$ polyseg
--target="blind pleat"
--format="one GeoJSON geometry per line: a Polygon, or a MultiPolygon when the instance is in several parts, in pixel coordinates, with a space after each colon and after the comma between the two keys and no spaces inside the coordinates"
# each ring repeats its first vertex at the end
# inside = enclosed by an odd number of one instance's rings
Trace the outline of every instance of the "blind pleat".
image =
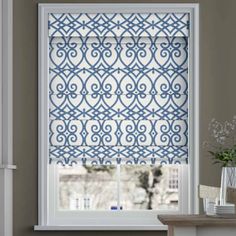
{"type": "Polygon", "coordinates": [[[65,165],[82,164],[176,164],[188,162],[188,33],[188,14],[49,14],[49,149],[50,161],[65,165]]]}
{"type": "Polygon", "coordinates": [[[87,14],[83,13],[79,14],[65,14],[49,14],[49,37],[57,36],[69,37],[67,36],[78,37],[134,37],[138,36],[143,37],[168,37],[177,36],[181,37],[188,36],[189,32],[189,14],[184,13],[169,13],[163,14],[157,13],[143,14],[145,13],[125,14],[87,14]]]}
{"type": "Polygon", "coordinates": [[[84,95],[91,94],[113,94],[117,95],[126,94],[149,94],[153,95],[158,94],[187,94],[188,88],[188,69],[179,69],[175,70],[171,69],[136,69],[132,70],[126,69],[121,69],[102,69],[98,70],[88,69],[50,69],[49,74],[49,88],[51,94],[80,94],[84,95]]]}
{"type": "Polygon", "coordinates": [[[95,71],[101,69],[127,69],[131,72],[133,69],[154,68],[173,69],[178,70],[187,68],[188,58],[187,38],[182,37],[166,38],[163,37],[154,39],[146,38],[142,39],[126,38],[116,43],[116,39],[108,38],[105,40],[101,40],[98,38],[90,38],[82,43],[80,38],[69,38],[69,39],[61,37],[62,38],[52,38],[50,45],[50,68],[55,69],[92,69],[95,71]]]}
{"type": "Polygon", "coordinates": [[[159,164],[179,164],[188,162],[188,150],[187,146],[50,146],[50,162],[64,165],[66,164],[70,165],[77,164],[99,164],[103,165],[112,164],[114,165],[119,164],[152,164],[150,165],[159,164]]]}
{"type": "Polygon", "coordinates": [[[54,146],[74,146],[116,146],[156,146],[182,146],[187,145],[187,120],[52,120],[50,123],[50,143],[54,146]]]}
{"type": "Polygon", "coordinates": [[[180,94],[172,94],[150,95],[143,94],[119,95],[80,95],[60,94],[56,95],[50,95],[49,115],[51,120],[57,119],[68,120],[82,119],[87,120],[108,120],[112,119],[119,120],[150,120],[154,119],[156,120],[160,119],[166,120],[187,119],[188,115],[188,96],[180,94]]]}

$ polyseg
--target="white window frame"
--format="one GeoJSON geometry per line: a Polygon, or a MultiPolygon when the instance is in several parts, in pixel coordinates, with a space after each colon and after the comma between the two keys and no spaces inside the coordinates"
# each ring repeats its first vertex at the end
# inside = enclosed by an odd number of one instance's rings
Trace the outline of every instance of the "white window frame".
{"type": "MultiPolygon", "coordinates": [[[[118,229],[136,229],[136,227],[142,228],[144,227],[149,229],[160,229],[161,224],[157,219],[157,215],[162,214],[188,214],[188,197],[188,169],[186,165],[179,165],[180,172],[179,179],[179,186],[178,198],[182,201],[180,201],[178,206],[178,210],[132,210],[126,211],[122,210],[110,211],[105,210],[103,211],[67,211],[65,210],[61,211],[58,209],[59,203],[58,195],[59,187],[59,178],[58,173],[56,170],[56,165],[50,165],[49,168],[50,169],[49,174],[49,198],[48,215],[49,213],[48,224],[51,225],[71,225],[83,227],[87,226],[91,229],[92,228],[97,229],[103,227],[105,222],[107,228],[118,229]],[[93,219],[90,219],[92,215],[93,219]]],[[[165,226],[162,226],[161,229],[165,229],[165,226]]]]}
{"type": "Polygon", "coordinates": [[[13,117],[13,85],[12,87],[13,79],[13,36],[13,0],[0,0],[0,236],[13,236],[13,170],[17,168],[13,163],[13,117]]]}
{"type": "MultiPolygon", "coordinates": [[[[189,155],[188,176],[183,178],[186,182],[188,192],[184,212],[186,214],[198,213],[199,206],[197,194],[197,188],[199,181],[199,4],[39,4],[39,27],[38,31],[39,39],[39,112],[39,144],[38,171],[39,175],[38,180],[38,188],[39,192],[38,201],[38,225],[34,226],[35,230],[167,230],[166,226],[162,225],[157,221],[157,211],[144,211],[143,215],[138,216],[137,212],[125,212],[125,222],[116,219],[124,219],[124,211],[106,212],[101,213],[94,212],[93,217],[87,212],[83,212],[83,216],[76,214],[71,214],[66,219],[62,216],[53,218],[49,213],[50,209],[49,182],[51,178],[48,174],[54,172],[48,169],[53,167],[48,164],[48,112],[48,62],[48,13],[55,13],[137,13],[190,13],[190,19],[189,56],[189,116],[188,120],[189,124],[189,155]],[[107,219],[99,222],[102,216],[107,219]],[[65,225],[65,219],[71,225],[65,225]],[[115,214],[115,218],[110,216],[115,214]],[[144,221],[150,216],[149,220],[144,221]]],[[[182,182],[179,187],[183,186],[182,182]]]]}

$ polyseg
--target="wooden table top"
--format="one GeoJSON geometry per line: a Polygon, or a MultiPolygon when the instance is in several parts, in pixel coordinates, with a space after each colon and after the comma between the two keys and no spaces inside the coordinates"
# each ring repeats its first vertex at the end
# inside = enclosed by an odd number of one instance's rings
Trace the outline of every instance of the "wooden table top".
{"type": "Polygon", "coordinates": [[[211,216],[203,215],[159,215],[158,218],[164,225],[181,226],[228,226],[235,226],[236,228],[236,215],[231,217],[232,216],[228,217],[211,216]]]}

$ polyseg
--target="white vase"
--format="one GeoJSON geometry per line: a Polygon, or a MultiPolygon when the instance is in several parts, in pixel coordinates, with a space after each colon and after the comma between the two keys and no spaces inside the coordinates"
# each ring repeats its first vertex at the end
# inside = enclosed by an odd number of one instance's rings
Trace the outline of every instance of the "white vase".
{"type": "Polygon", "coordinates": [[[236,189],[236,167],[224,167],[222,168],[221,181],[220,199],[220,205],[231,205],[226,202],[226,195],[227,187],[235,187],[236,189]]]}

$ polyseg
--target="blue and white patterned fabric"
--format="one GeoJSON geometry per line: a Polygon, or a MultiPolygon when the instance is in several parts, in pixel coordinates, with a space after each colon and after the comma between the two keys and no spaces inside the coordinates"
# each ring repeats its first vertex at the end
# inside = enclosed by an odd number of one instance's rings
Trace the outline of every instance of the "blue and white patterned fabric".
{"type": "Polygon", "coordinates": [[[171,164],[188,162],[188,52],[189,14],[86,14],[49,14],[49,133],[49,143],[50,163],[55,162],[65,165],[82,164],[171,164]]]}
{"type": "Polygon", "coordinates": [[[184,36],[188,37],[189,31],[189,14],[171,14],[173,13],[162,14],[158,13],[142,14],[135,13],[129,14],[118,14],[120,13],[112,14],[89,14],[81,13],[79,14],[49,14],[49,36],[60,37],[148,37],[184,37],[184,36]]]}

